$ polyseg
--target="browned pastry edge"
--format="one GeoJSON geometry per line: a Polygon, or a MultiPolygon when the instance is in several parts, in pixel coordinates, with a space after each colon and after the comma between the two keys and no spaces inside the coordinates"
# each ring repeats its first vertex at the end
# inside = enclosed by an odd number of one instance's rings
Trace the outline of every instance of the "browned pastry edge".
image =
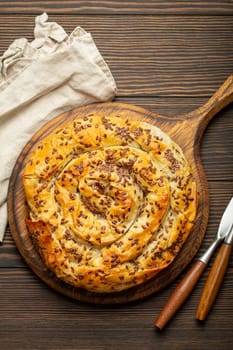
{"type": "Polygon", "coordinates": [[[23,183],[29,210],[29,215],[26,222],[34,242],[47,266],[57,277],[74,286],[101,293],[125,290],[150,279],[172,262],[190,233],[195,219],[197,203],[196,187],[190,167],[185,158],[181,149],[164,132],[152,125],[138,121],[133,121],[115,116],[109,117],[91,114],[80,118],[78,115],[43,139],[30,154],[23,173],[23,183]]]}

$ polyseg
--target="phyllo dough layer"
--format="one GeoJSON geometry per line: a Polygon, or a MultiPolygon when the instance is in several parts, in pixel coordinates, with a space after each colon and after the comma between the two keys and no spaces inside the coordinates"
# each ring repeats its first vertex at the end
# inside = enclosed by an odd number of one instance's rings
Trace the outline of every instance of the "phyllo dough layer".
{"type": "Polygon", "coordinates": [[[171,140],[169,136],[156,127],[145,122],[130,120],[115,116],[107,117],[96,114],[90,114],[83,117],[77,116],[44,138],[31,153],[23,173],[23,182],[28,208],[28,215],[26,222],[34,243],[47,267],[59,278],[67,283],[90,291],[103,293],[121,291],[149,280],[173,261],[191,231],[196,214],[196,185],[189,165],[180,147],[171,140]]]}

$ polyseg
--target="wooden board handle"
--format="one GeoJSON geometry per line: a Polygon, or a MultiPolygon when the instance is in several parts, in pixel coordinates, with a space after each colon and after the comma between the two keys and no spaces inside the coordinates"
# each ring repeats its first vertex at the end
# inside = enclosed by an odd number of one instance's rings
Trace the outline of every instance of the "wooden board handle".
{"type": "Polygon", "coordinates": [[[186,117],[191,120],[196,119],[199,125],[200,124],[205,124],[201,126],[204,130],[205,127],[212,118],[221,110],[229,104],[233,102],[233,75],[230,75],[226,80],[214,94],[204,105],[197,109],[187,114],[186,117]]]}
{"type": "Polygon", "coordinates": [[[198,308],[196,314],[196,319],[203,321],[207,316],[215,300],[223,280],[229,261],[232,249],[231,245],[223,243],[216,257],[213,265],[208,276],[207,280],[202,293],[198,308]]]}
{"type": "Polygon", "coordinates": [[[191,268],[177,286],[169,298],[159,315],[155,322],[155,326],[161,330],[162,330],[172,317],[185,301],[191,293],[197,282],[201,276],[206,266],[202,261],[197,260],[191,268]]]}
{"type": "Polygon", "coordinates": [[[176,116],[181,120],[179,125],[175,123],[171,132],[168,128],[166,131],[172,134],[174,140],[183,147],[186,151],[186,156],[188,156],[189,152],[199,152],[199,148],[202,136],[210,120],[221,110],[233,101],[233,75],[230,75],[227,79],[207,102],[203,105],[195,110],[188,113],[182,116],[176,116]],[[183,134],[192,135],[191,140],[188,136],[185,142],[184,141],[183,134]]]}

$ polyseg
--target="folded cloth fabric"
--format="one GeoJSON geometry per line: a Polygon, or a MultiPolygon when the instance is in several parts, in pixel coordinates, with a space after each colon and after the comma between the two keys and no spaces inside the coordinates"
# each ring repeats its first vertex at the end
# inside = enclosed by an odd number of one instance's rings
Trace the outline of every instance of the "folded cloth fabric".
{"type": "Polygon", "coordinates": [[[2,241],[7,222],[7,194],[9,179],[15,162],[20,151],[33,134],[45,123],[60,113],[82,105],[100,101],[107,101],[112,99],[116,92],[116,85],[113,77],[108,67],[93,41],[92,36],[80,27],[75,28],[69,37],[62,27],[54,22],[48,22],[48,15],[44,13],[35,19],[34,40],[30,42],[24,38],[18,39],[14,41],[0,59],[0,157],[1,161],[0,178],[0,241],[2,241]]]}

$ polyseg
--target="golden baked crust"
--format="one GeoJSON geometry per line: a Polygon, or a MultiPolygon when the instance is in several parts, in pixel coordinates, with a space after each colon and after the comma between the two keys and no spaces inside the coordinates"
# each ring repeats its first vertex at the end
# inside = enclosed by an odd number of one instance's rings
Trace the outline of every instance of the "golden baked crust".
{"type": "Polygon", "coordinates": [[[59,278],[71,285],[84,288],[89,291],[106,293],[124,290],[148,280],[170,264],[180,250],[182,245],[190,233],[196,214],[196,185],[189,165],[186,160],[180,147],[158,128],[148,123],[111,116],[107,117],[96,114],[90,114],[83,117],[77,116],[44,138],[31,153],[23,172],[23,183],[29,211],[26,221],[34,243],[47,267],[59,278]]]}

